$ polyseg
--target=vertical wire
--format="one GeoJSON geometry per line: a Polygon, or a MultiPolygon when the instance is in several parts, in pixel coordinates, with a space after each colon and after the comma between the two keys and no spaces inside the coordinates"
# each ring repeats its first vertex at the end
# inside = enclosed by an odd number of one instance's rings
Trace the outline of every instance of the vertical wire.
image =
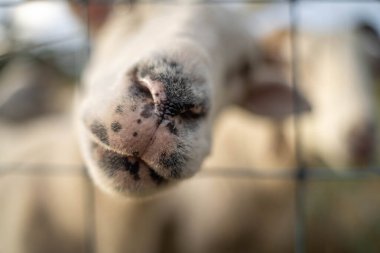
{"type": "MultiPolygon", "coordinates": [[[[97,229],[96,222],[95,190],[87,172],[87,168],[84,168],[84,179],[86,180],[85,205],[84,211],[85,211],[86,226],[85,229],[85,253],[95,253],[96,251],[97,240],[96,239],[97,234],[96,227],[97,229]]],[[[90,43],[91,39],[90,18],[90,0],[84,0],[84,12],[86,23],[85,21],[86,31],[86,36],[87,38],[85,51],[86,55],[85,58],[87,63],[89,58],[91,49],[90,43]]]]}
{"type": "Polygon", "coordinates": [[[296,0],[290,0],[289,8],[290,22],[291,27],[290,30],[290,40],[292,60],[291,76],[294,90],[293,97],[294,108],[295,108],[294,124],[295,136],[294,134],[296,167],[295,176],[295,252],[300,253],[305,252],[305,211],[306,169],[303,159],[302,152],[302,135],[300,130],[301,124],[299,116],[297,114],[300,105],[296,95],[299,85],[299,46],[298,42],[299,28],[299,22],[297,13],[298,1],[296,0]]]}
{"type": "Polygon", "coordinates": [[[95,200],[95,190],[93,185],[87,173],[87,169],[84,169],[83,178],[85,181],[85,202],[84,200],[85,206],[84,210],[85,224],[85,248],[84,252],[89,253],[95,253],[96,251],[96,237],[97,233],[96,233],[95,200]]]}
{"type": "Polygon", "coordinates": [[[91,36],[90,21],[91,23],[90,16],[90,4],[91,0],[84,0],[85,9],[86,31],[87,38],[86,45],[86,62],[87,62],[90,56],[91,50],[91,36]]]}

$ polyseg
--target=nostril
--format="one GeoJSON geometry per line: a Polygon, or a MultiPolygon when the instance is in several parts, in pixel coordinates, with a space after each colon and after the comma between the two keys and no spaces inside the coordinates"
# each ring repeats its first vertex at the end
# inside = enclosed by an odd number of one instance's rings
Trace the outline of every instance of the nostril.
{"type": "Polygon", "coordinates": [[[145,78],[140,80],[142,85],[150,92],[150,95],[156,105],[163,103],[166,99],[166,95],[162,83],[158,81],[154,81],[150,79],[145,78]]]}
{"type": "Polygon", "coordinates": [[[134,98],[148,98],[152,100],[153,100],[153,96],[149,88],[143,81],[139,79],[137,74],[138,72],[137,68],[133,69],[129,75],[129,76],[131,83],[129,90],[134,98]]]}
{"type": "Polygon", "coordinates": [[[201,118],[206,116],[207,112],[206,107],[204,106],[196,105],[192,105],[185,110],[180,113],[180,116],[185,119],[196,119],[201,118]]]}
{"type": "Polygon", "coordinates": [[[207,111],[205,106],[199,105],[195,105],[192,103],[177,102],[173,102],[169,100],[159,105],[159,109],[162,114],[168,116],[175,117],[177,116],[182,118],[186,120],[189,119],[196,119],[201,118],[205,116],[207,111]]]}
{"type": "Polygon", "coordinates": [[[153,96],[151,92],[147,86],[145,86],[143,82],[137,81],[136,84],[138,87],[139,91],[148,97],[149,96],[152,100],[153,98],[153,96]]]}
{"type": "Polygon", "coordinates": [[[153,79],[148,75],[143,75],[138,71],[135,72],[135,76],[134,78],[136,83],[139,87],[140,91],[146,94],[149,98],[153,100],[154,104],[157,106],[163,103],[167,98],[166,99],[165,87],[164,89],[165,84],[159,80],[155,80],[153,79]]]}

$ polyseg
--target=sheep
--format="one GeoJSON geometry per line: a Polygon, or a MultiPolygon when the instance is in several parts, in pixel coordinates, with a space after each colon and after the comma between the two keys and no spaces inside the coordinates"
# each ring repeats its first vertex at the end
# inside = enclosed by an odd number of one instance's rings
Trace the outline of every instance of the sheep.
{"type": "MultiPolygon", "coordinates": [[[[180,201],[178,208],[182,214],[179,224],[178,238],[187,252],[221,252],[226,251],[257,252],[292,252],[294,248],[295,200],[296,174],[299,168],[308,168],[306,176],[323,167],[328,167],[343,173],[349,169],[370,166],[375,158],[377,132],[375,127],[377,119],[374,90],[376,86],[380,56],[380,40],[375,28],[367,21],[360,20],[348,29],[334,33],[314,32],[300,29],[295,36],[298,53],[297,87],[311,106],[312,110],[301,115],[273,121],[252,114],[237,107],[231,108],[222,115],[216,132],[214,153],[205,161],[204,168],[229,170],[250,169],[258,174],[258,179],[231,178],[194,180],[189,188],[184,190],[187,201],[180,201]],[[191,249],[185,248],[186,244],[193,245],[191,249]]],[[[373,201],[377,186],[365,180],[358,188],[353,184],[345,188],[334,183],[308,183],[305,205],[307,224],[305,228],[307,251],[318,252],[327,248],[337,251],[352,251],[351,247],[363,239],[373,244],[366,236],[369,230],[376,226],[378,203],[373,201]],[[355,188],[355,195],[344,196],[345,190],[355,188]],[[350,238],[352,245],[345,244],[342,238],[350,238]],[[359,222],[353,223],[354,217],[360,217],[359,222]],[[336,210],[349,210],[343,214],[336,210]],[[332,224],[327,226],[323,218],[332,224]],[[325,215],[321,217],[318,209],[325,215]]],[[[255,83],[278,82],[292,85],[291,27],[273,30],[261,38],[262,59],[256,67],[255,83]]]]}
{"type": "MultiPolygon", "coordinates": [[[[130,8],[117,6],[107,19],[104,25],[94,36],[94,49],[83,79],[83,88],[78,96],[77,122],[80,142],[89,173],[98,186],[112,194],[130,196],[146,195],[176,183],[195,174],[210,151],[212,122],[225,105],[237,103],[250,108],[252,112],[275,118],[282,118],[293,113],[293,93],[290,86],[273,84],[265,85],[255,85],[251,81],[251,68],[256,60],[255,45],[236,12],[226,10],[219,5],[168,5],[140,4],[130,8]]],[[[299,94],[299,99],[302,103],[300,111],[308,110],[308,105],[299,94]]]]}
{"type": "Polygon", "coordinates": [[[216,157],[206,161],[205,167],[235,167],[234,161],[240,161],[239,167],[252,167],[263,172],[289,170],[301,166],[317,168],[326,167],[341,171],[351,168],[362,168],[374,165],[376,161],[377,141],[376,89],[379,76],[378,71],[380,51],[378,30],[371,22],[361,18],[349,26],[331,31],[308,30],[301,26],[297,34],[292,38],[290,27],[278,27],[259,35],[261,59],[254,69],[258,73],[254,78],[254,83],[267,83],[275,82],[293,86],[293,67],[296,67],[297,87],[311,106],[312,110],[297,117],[288,117],[283,120],[275,120],[259,117],[235,107],[225,113],[217,130],[220,134],[215,139],[216,157]],[[295,38],[297,62],[294,66],[294,60],[291,51],[291,42],[295,38]],[[230,137],[232,132],[238,132],[242,135],[230,137]],[[229,143],[227,149],[223,143],[229,143]]]}

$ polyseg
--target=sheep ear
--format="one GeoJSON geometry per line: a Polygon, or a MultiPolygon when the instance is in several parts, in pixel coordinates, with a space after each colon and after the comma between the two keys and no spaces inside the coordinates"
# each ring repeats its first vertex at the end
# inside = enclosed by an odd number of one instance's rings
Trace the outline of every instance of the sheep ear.
{"type": "Polygon", "coordinates": [[[309,103],[297,89],[288,84],[284,70],[286,67],[285,59],[287,56],[286,51],[290,38],[290,31],[287,29],[280,29],[262,38],[258,43],[259,53],[259,59],[254,67],[254,71],[248,80],[244,95],[240,105],[252,112],[256,114],[269,117],[273,119],[282,119],[288,116],[310,111],[311,107],[309,103]]]}
{"type": "Polygon", "coordinates": [[[282,119],[290,115],[295,114],[299,114],[304,112],[311,111],[311,106],[303,96],[295,89],[289,86],[279,83],[271,83],[268,84],[252,87],[246,95],[245,99],[242,101],[241,106],[256,114],[276,119],[282,119]]]}
{"type": "Polygon", "coordinates": [[[100,0],[69,0],[69,4],[75,16],[77,16],[82,23],[88,27],[90,32],[91,36],[95,35],[99,29],[103,24],[109,15],[113,5],[109,2],[100,0]]]}
{"type": "Polygon", "coordinates": [[[366,21],[360,21],[356,27],[356,34],[358,37],[360,45],[365,54],[368,58],[373,72],[376,76],[380,76],[380,36],[379,32],[375,29],[373,25],[366,21]]]}

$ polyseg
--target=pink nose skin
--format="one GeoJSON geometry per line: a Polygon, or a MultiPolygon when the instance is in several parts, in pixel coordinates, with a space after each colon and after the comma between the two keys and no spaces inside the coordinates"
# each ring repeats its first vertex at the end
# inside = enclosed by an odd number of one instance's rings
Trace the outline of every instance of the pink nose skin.
{"type": "MultiPolygon", "coordinates": [[[[85,123],[94,136],[97,142],[103,144],[108,148],[122,155],[137,157],[141,156],[152,141],[161,119],[157,112],[157,107],[150,90],[139,81],[134,75],[126,77],[124,90],[120,92],[121,98],[115,100],[109,105],[105,105],[108,109],[103,112],[99,110],[96,115],[87,113],[85,117],[85,123]]],[[[148,85],[157,92],[155,93],[162,93],[152,84],[148,85]]]]}
{"type": "Polygon", "coordinates": [[[168,152],[174,152],[175,142],[177,131],[174,120],[168,121],[165,114],[162,113],[161,106],[166,103],[166,95],[163,91],[163,85],[158,81],[147,80],[139,81],[133,79],[127,85],[126,97],[117,103],[111,105],[112,110],[110,114],[98,114],[95,120],[93,115],[85,118],[85,123],[92,134],[94,138],[90,145],[91,149],[90,151],[92,159],[97,162],[97,166],[101,169],[100,173],[110,180],[113,190],[117,192],[129,192],[129,194],[147,193],[158,187],[163,187],[167,186],[172,174],[177,175],[172,170],[166,169],[158,171],[156,167],[156,161],[150,161],[155,156],[161,156],[163,152],[162,149],[168,152]]]}
{"type": "Polygon", "coordinates": [[[352,157],[352,162],[357,165],[366,166],[364,165],[369,165],[374,156],[376,145],[376,140],[375,129],[374,124],[364,124],[359,127],[354,128],[349,134],[348,138],[352,157]]]}

